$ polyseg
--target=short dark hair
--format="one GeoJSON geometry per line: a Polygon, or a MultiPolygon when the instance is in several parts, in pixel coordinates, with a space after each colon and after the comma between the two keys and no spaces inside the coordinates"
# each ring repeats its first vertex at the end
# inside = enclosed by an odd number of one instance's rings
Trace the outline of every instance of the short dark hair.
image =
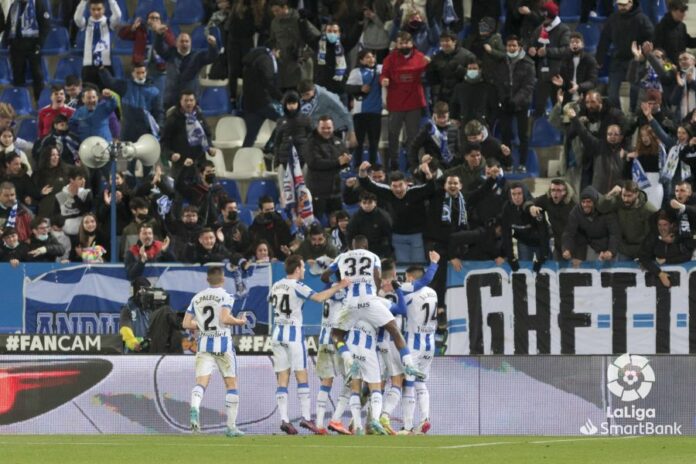
{"type": "Polygon", "coordinates": [[[447,113],[449,113],[449,106],[447,102],[441,101],[437,101],[433,107],[433,113],[437,115],[443,115],[447,113]]]}
{"type": "Polygon", "coordinates": [[[8,165],[16,159],[21,159],[21,157],[16,151],[12,151],[7,153],[6,152],[4,162],[7,166],[8,165]]]}
{"type": "Polygon", "coordinates": [[[358,52],[357,59],[358,61],[362,61],[365,57],[367,54],[371,54],[375,55],[375,53],[373,50],[369,49],[363,49],[358,52]]]}
{"type": "Polygon", "coordinates": [[[134,210],[140,209],[143,208],[148,208],[148,210],[150,206],[149,201],[142,197],[134,197],[130,200],[129,205],[129,209],[134,210]]]}
{"type": "Polygon", "coordinates": [[[640,187],[637,182],[636,182],[632,180],[625,180],[622,185],[622,189],[632,193],[637,193],[641,191],[640,187]]]}
{"type": "Polygon", "coordinates": [[[328,121],[333,122],[333,120],[331,116],[326,114],[320,116],[318,121],[320,122],[324,122],[328,121]]]}
{"type": "Polygon", "coordinates": [[[199,172],[203,173],[207,167],[211,167],[215,168],[215,164],[211,161],[207,159],[206,159],[199,161],[198,166],[199,172]]]}
{"type": "Polygon", "coordinates": [[[510,184],[509,189],[511,191],[515,189],[522,189],[524,193],[524,187],[522,183],[518,182],[514,182],[510,184]]]}
{"type": "Polygon", "coordinates": [[[224,268],[221,266],[212,266],[207,268],[207,276],[208,278],[213,276],[220,275],[224,275],[224,268]]]}
{"type": "Polygon", "coordinates": [[[497,158],[493,157],[490,157],[486,159],[486,166],[490,168],[493,167],[497,167],[501,166],[501,164],[499,160],[497,158]]]}
{"type": "Polygon", "coordinates": [[[388,272],[396,269],[396,264],[394,260],[390,258],[386,258],[381,260],[381,267],[382,273],[388,272]]]}
{"type": "Polygon", "coordinates": [[[86,178],[87,176],[85,170],[80,166],[72,166],[68,171],[68,179],[71,180],[75,179],[79,177],[86,178]]]}
{"type": "Polygon", "coordinates": [[[305,80],[301,80],[298,84],[297,91],[301,94],[305,93],[309,91],[314,90],[315,86],[313,81],[309,79],[303,79],[305,80]]]}
{"type": "Polygon", "coordinates": [[[268,195],[264,195],[259,198],[258,203],[259,208],[261,208],[263,204],[268,203],[275,203],[272,197],[268,195]]]}
{"type": "Polygon", "coordinates": [[[270,5],[271,7],[276,6],[284,7],[288,6],[288,4],[287,0],[271,0],[270,5]]]}
{"type": "Polygon", "coordinates": [[[138,233],[144,229],[152,229],[154,230],[153,224],[150,222],[145,222],[141,224],[140,224],[138,228],[138,233]]]}
{"type": "Polygon", "coordinates": [[[406,178],[403,172],[399,171],[392,171],[389,176],[389,179],[390,183],[393,182],[402,181],[406,179],[406,178]]]}
{"type": "Polygon", "coordinates": [[[301,267],[303,261],[302,257],[296,254],[294,254],[287,257],[284,263],[285,270],[287,275],[294,273],[297,269],[301,267]]]}
{"type": "Polygon", "coordinates": [[[334,213],[334,216],[337,222],[343,219],[350,219],[350,216],[347,211],[343,210],[339,210],[334,213]]]}
{"type": "Polygon", "coordinates": [[[189,89],[183,89],[179,94],[179,100],[184,96],[193,95],[195,99],[196,97],[196,96],[195,92],[189,89]]]}
{"type": "Polygon", "coordinates": [[[481,152],[481,145],[478,143],[467,143],[465,147],[464,154],[466,155],[475,151],[481,152]]]}
{"type": "Polygon", "coordinates": [[[584,42],[584,36],[581,32],[577,31],[573,31],[570,35],[569,39],[578,39],[584,42]]]}
{"type": "Polygon", "coordinates": [[[60,214],[56,214],[52,216],[50,220],[52,225],[62,228],[64,226],[65,222],[65,217],[60,214]]]}
{"type": "Polygon", "coordinates": [[[362,191],[360,195],[360,201],[376,201],[377,199],[376,195],[374,193],[366,191],[362,191]]]}
{"type": "Polygon", "coordinates": [[[453,32],[449,30],[445,30],[440,34],[439,39],[440,40],[445,39],[449,39],[453,41],[457,41],[457,35],[453,32]]]}
{"type": "Polygon", "coordinates": [[[50,88],[51,89],[51,93],[59,92],[60,91],[64,91],[64,87],[62,85],[56,84],[52,84],[50,88]]]}
{"type": "Polygon", "coordinates": [[[418,277],[422,276],[425,272],[423,266],[419,265],[412,265],[407,268],[405,272],[408,274],[415,276],[413,277],[418,277]]]}
{"type": "Polygon", "coordinates": [[[400,40],[404,42],[413,41],[413,37],[412,36],[409,32],[405,31],[400,31],[397,35],[397,40],[400,40]]]}
{"type": "Polygon", "coordinates": [[[105,5],[105,0],[90,0],[89,2],[90,6],[97,4],[105,5]]]}
{"type": "Polygon", "coordinates": [[[190,205],[188,205],[182,208],[182,215],[185,213],[194,213],[198,214],[199,213],[199,209],[197,206],[188,204],[190,205]]]}
{"type": "Polygon", "coordinates": [[[65,87],[75,86],[79,86],[83,83],[80,77],[76,75],[71,74],[71,75],[66,76],[65,81],[65,87]]]}
{"type": "Polygon", "coordinates": [[[507,44],[508,42],[515,41],[519,44],[521,44],[521,40],[520,39],[517,35],[512,34],[506,37],[505,43],[507,44]]]}
{"type": "Polygon", "coordinates": [[[668,0],[668,4],[667,6],[669,11],[687,11],[688,9],[688,3],[684,0],[668,0]]]}
{"type": "Polygon", "coordinates": [[[358,247],[367,248],[368,246],[368,239],[365,235],[359,234],[361,235],[356,235],[352,240],[354,247],[358,247]]]}
{"type": "Polygon", "coordinates": [[[204,234],[209,233],[213,233],[214,236],[215,234],[215,233],[212,228],[208,227],[204,227],[199,231],[198,236],[199,237],[200,237],[204,234]]]}
{"type": "Polygon", "coordinates": [[[37,216],[32,219],[32,220],[30,224],[31,229],[37,229],[41,224],[50,222],[48,218],[41,216],[37,216]]]}
{"type": "Polygon", "coordinates": [[[320,225],[322,224],[315,223],[310,226],[308,233],[308,235],[313,236],[320,235],[324,235],[324,231],[322,226],[320,225]]]}

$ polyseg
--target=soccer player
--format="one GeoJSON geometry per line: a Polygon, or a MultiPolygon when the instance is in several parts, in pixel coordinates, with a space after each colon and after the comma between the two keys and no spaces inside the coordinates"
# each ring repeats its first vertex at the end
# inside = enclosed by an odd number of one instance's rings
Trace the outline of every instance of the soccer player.
{"type": "Polygon", "coordinates": [[[317,294],[303,282],[305,267],[301,255],[291,255],[285,261],[286,277],[275,283],[270,292],[270,301],[274,311],[273,346],[273,361],[278,383],[276,398],[281,419],[280,429],[291,436],[299,433],[288,418],[288,387],[291,370],[295,372],[297,383],[297,393],[301,408],[302,419],[298,425],[319,435],[320,431],[311,419],[311,406],[307,372],[307,354],[302,329],[302,309],[305,300],[310,299],[317,302],[323,302],[352,283],[346,278],[338,284],[317,294]]]}
{"type": "Polygon", "coordinates": [[[358,320],[366,322],[376,328],[384,327],[390,335],[399,351],[405,373],[418,378],[423,378],[423,374],[415,367],[412,357],[389,309],[388,300],[377,297],[377,291],[380,287],[380,273],[381,263],[379,257],[367,250],[368,244],[367,238],[362,235],[356,235],[352,242],[353,249],[339,255],[320,278],[326,283],[330,282],[331,276],[338,272],[341,278],[348,278],[352,285],[348,288],[344,306],[338,319],[338,326],[332,330],[331,336],[344,362],[348,379],[352,378],[359,370],[359,366],[354,363],[353,357],[344,342],[346,332],[352,328],[358,320]]]}
{"type": "Polygon", "coordinates": [[[208,268],[207,279],[210,287],[196,294],[193,298],[186,312],[182,325],[185,329],[200,330],[195,365],[196,384],[192,391],[191,398],[190,421],[192,432],[200,432],[199,409],[213,370],[216,365],[223,378],[226,386],[225,406],[227,413],[226,437],[239,437],[245,434],[237,428],[236,423],[239,401],[236,378],[236,358],[229,325],[243,326],[247,323],[245,314],[241,311],[236,318],[232,314],[234,299],[224,288],[224,271],[222,267],[217,266],[208,268]]]}

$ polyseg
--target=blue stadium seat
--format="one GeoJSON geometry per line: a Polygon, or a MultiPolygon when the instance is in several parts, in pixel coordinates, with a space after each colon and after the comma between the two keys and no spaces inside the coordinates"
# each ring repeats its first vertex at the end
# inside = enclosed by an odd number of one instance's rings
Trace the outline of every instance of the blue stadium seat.
{"type": "Polygon", "coordinates": [[[205,87],[205,88],[200,98],[199,103],[204,116],[217,116],[224,115],[229,113],[229,97],[228,90],[226,86],[220,87],[205,87]]]}
{"type": "Polygon", "coordinates": [[[581,4],[580,0],[562,0],[560,7],[560,15],[563,22],[569,23],[574,22],[578,22],[580,18],[581,8],[581,4]]]}
{"type": "Polygon", "coordinates": [[[228,198],[233,199],[240,205],[242,204],[242,199],[237,186],[236,182],[232,179],[219,179],[220,186],[221,184],[226,191],[228,198]]]}
{"type": "Polygon", "coordinates": [[[5,56],[0,56],[0,85],[6,85],[10,84],[12,76],[11,72],[11,68],[9,63],[9,59],[5,56]]]}
{"type": "Polygon", "coordinates": [[[43,55],[57,55],[65,53],[70,49],[70,43],[68,31],[64,27],[58,26],[52,26],[42,48],[43,55]]]}
{"type": "Polygon", "coordinates": [[[0,95],[0,102],[8,103],[12,105],[17,115],[22,116],[31,114],[33,111],[32,100],[28,89],[24,87],[6,87],[0,95]]]}
{"type": "Polygon", "coordinates": [[[187,0],[185,1],[177,1],[170,23],[180,25],[190,25],[201,22],[204,16],[204,9],[201,0],[187,0]]]}
{"type": "Polygon", "coordinates": [[[17,137],[25,140],[29,142],[33,142],[37,139],[38,135],[37,120],[33,118],[22,120],[17,133],[17,137]]]}
{"type": "Polygon", "coordinates": [[[115,77],[120,79],[124,78],[124,70],[122,62],[120,57],[112,54],[111,58],[114,78],[115,77]]]}
{"type": "MultiPolygon", "coordinates": [[[[191,37],[192,47],[193,50],[207,50],[208,47],[207,38],[205,35],[204,25],[200,25],[194,29],[191,33],[191,37]]],[[[219,47],[221,43],[221,33],[218,27],[213,27],[210,29],[210,33],[215,36],[217,41],[219,47]]]]}
{"type": "Polygon", "coordinates": [[[530,145],[534,147],[548,147],[562,144],[561,143],[561,134],[551,125],[546,117],[542,117],[535,120],[533,124],[531,135],[530,145]]]}
{"type": "MultiPolygon", "coordinates": [[[[33,76],[30,65],[29,61],[27,61],[25,67],[25,81],[28,85],[33,82],[33,76]]],[[[48,69],[46,58],[42,57],[41,62],[41,67],[43,76],[49,76],[48,69]]]]}
{"type": "MultiPolygon", "coordinates": [[[[539,166],[537,154],[534,149],[529,149],[528,151],[526,163],[526,173],[506,173],[505,176],[510,180],[518,180],[531,177],[539,177],[539,166]]],[[[512,151],[513,161],[513,166],[516,167],[519,165],[519,150],[516,146],[512,151]]]]}
{"type": "Polygon", "coordinates": [[[49,86],[45,86],[42,91],[39,97],[37,105],[37,109],[41,109],[45,106],[50,105],[51,88],[49,86]]]}
{"type": "MultiPolygon", "coordinates": [[[[163,0],[139,0],[135,11],[133,15],[135,17],[139,17],[146,21],[147,16],[149,12],[155,10],[159,12],[161,16],[163,23],[168,23],[168,18],[167,11],[163,0]]],[[[191,1],[189,0],[179,0],[181,1],[176,3],[186,3],[191,1]]]]}
{"type": "Polygon", "coordinates": [[[583,34],[585,46],[585,51],[594,54],[596,50],[601,32],[601,25],[597,23],[586,23],[584,24],[579,24],[576,29],[576,32],[579,32],[583,34]]]}
{"type": "Polygon", "coordinates": [[[254,206],[258,205],[258,200],[263,196],[267,195],[273,198],[275,203],[279,203],[279,194],[277,185],[275,181],[257,179],[250,182],[247,192],[245,204],[247,205],[254,206]]]}
{"type": "Polygon", "coordinates": [[[117,55],[132,55],[134,42],[132,41],[122,39],[116,34],[112,43],[112,52],[117,55]]]}
{"type": "Polygon", "coordinates": [[[70,75],[75,75],[79,77],[81,75],[82,63],[82,56],[68,55],[60,59],[60,60],[57,64],[55,72],[53,77],[52,82],[61,84],[65,82],[65,78],[70,75]]]}
{"type": "MultiPolygon", "coordinates": [[[[121,25],[125,24],[129,22],[130,18],[129,12],[127,6],[127,0],[117,0],[117,4],[118,4],[122,14],[121,19],[121,25]]],[[[108,18],[111,14],[111,10],[110,6],[109,1],[104,1],[105,7],[105,14],[108,18]]],[[[86,18],[90,17],[89,7],[85,9],[84,16],[86,18]]],[[[66,2],[61,1],[61,16],[62,14],[62,4],[66,2]]],[[[145,17],[142,18],[145,19],[145,17]]]]}
{"type": "Polygon", "coordinates": [[[239,218],[242,223],[248,226],[252,224],[254,216],[254,211],[256,210],[256,206],[252,205],[240,205],[239,212],[239,218]]]}

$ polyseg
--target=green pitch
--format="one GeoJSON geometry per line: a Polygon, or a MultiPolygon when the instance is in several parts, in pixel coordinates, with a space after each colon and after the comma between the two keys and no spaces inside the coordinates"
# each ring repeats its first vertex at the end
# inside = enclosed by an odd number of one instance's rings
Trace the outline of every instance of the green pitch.
{"type": "Polygon", "coordinates": [[[54,436],[4,436],[0,437],[0,462],[7,464],[87,463],[91,464],[182,463],[198,464],[229,463],[377,464],[394,463],[480,463],[484,464],[553,463],[606,463],[610,464],[675,463],[694,463],[696,459],[696,438],[678,437],[577,438],[571,437],[533,437],[501,436],[473,437],[451,436],[348,437],[334,436],[250,436],[234,439],[211,435],[189,436],[125,436],[121,435],[81,436],[70,435],[54,436]]]}

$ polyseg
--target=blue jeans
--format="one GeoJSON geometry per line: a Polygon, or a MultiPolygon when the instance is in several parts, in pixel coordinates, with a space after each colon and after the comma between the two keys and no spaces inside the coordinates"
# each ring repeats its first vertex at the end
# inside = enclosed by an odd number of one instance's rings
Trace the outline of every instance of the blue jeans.
{"type": "MultiPolygon", "coordinates": [[[[530,246],[525,244],[518,241],[517,243],[518,261],[533,261],[535,254],[538,261],[539,259],[541,250],[541,246],[530,246]]],[[[548,252],[546,255],[548,256],[548,252]]]]}
{"type": "Polygon", "coordinates": [[[425,263],[425,252],[423,242],[422,233],[410,234],[394,234],[392,236],[392,244],[395,251],[396,262],[400,264],[409,263],[425,263]]]}

